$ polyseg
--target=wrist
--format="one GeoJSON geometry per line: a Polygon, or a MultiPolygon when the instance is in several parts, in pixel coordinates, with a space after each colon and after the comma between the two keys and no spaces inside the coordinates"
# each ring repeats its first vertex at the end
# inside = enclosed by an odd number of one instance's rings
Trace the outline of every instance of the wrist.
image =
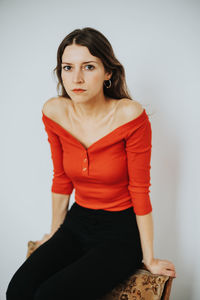
{"type": "Polygon", "coordinates": [[[146,266],[151,265],[152,261],[153,263],[154,258],[152,257],[150,258],[144,258],[142,262],[146,265],[146,266]]]}

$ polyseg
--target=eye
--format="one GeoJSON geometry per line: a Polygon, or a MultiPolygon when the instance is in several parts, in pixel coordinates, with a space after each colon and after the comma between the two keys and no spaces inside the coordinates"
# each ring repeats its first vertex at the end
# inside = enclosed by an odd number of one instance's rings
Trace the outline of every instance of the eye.
{"type": "MultiPolygon", "coordinates": [[[[89,66],[93,68],[95,67],[92,65],[88,65],[85,67],[89,66]]],[[[91,70],[91,69],[90,68],[90,70],[91,70]]]]}
{"type": "MultiPolygon", "coordinates": [[[[89,68],[89,70],[93,70],[95,67],[92,65],[86,65],[86,68],[88,66],[93,68],[89,68]]],[[[64,69],[68,67],[71,68],[71,66],[67,65],[62,68],[66,71],[70,70],[68,69],[64,69]]]]}
{"type": "Polygon", "coordinates": [[[63,67],[63,69],[67,71],[67,70],[64,68],[69,67],[71,68],[71,67],[66,65],[66,66],[63,67]]]}

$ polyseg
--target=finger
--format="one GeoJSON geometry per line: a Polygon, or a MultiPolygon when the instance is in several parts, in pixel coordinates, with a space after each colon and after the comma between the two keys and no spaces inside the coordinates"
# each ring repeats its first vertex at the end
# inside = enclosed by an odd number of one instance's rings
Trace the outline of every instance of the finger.
{"type": "Polygon", "coordinates": [[[170,261],[168,261],[168,265],[172,268],[174,269],[175,268],[174,264],[170,261]]]}
{"type": "Polygon", "coordinates": [[[175,267],[173,263],[169,263],[167,267],[168,268],[175,271],[175,267]]]}
{"type": "Polygon", "coordinates": [[[159,274],[172,277],[176,277],[176,273],[174,271],[166,270],[168,269],[164,269],[160,271],[159,274]]]}
{"type": "Polygon", "coordinates": [[[176,277],[176,273],[173,271],[169,271],[167,272],[168,276],[172,277],[176,277]]]}
{"type": "Polygon", "coordinates": [[[167,269],[165,270],[176,272],[176,270],[174,266],[169,266],[165,268],[167,269]]]}
{"type": "Polygon", "coordinates": [[[166,268],[166,270],[165,271],[170,273],[171,275],[168,276],[176,276],[176,270],[172,268],[166,268]]]}
{"type": "Polygon", "coordinates": [[[174,265],[171,261],[165,260],[162,261],[164,266],[167,268],[174,270],[175,270],[175,266],[174,265]]]}

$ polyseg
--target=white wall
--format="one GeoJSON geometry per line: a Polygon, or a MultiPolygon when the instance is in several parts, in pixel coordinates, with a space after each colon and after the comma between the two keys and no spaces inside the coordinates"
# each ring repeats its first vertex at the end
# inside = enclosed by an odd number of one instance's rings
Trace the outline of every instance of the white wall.
{"type": "MultiPolygon", "coordinates": [[[[199,214],[200,206],[199,177],[200,129],[199,78],[200,67],[199,58],[200,49],[199,36],[199,0],[179,1],[175,0],[165,1],[107,1],[68,1],[64,0],[52,1],[0,1],[1,41],[0,71],[1,75],[1,116],[0,120],[1,138],[0,158],[1,170],[1,187],[0,232],[1,236],[0,265],[0,298],[5,300],[5,290],[12,275],[25,259],[28,241],[42,238],[43,234],[49,232],[51,220],[51,195],[50,191],[52,172],[49,147],[41,118],[42,105],[49,97],[56,96],[56,83],[52,75],[52,71],[56,64],[56,53],[58,45],[66,35],[74,29],[89,26],[100,30],[110,41],[119,60],[125,67],[128,85],[133,97],[145,107],[148,113],[154,113],[150,118],[152,126],[153,138],[151,178],[151,200],[153,204],[155,257],[170,260],[176,265],[177,277],[173,282],[171,298],[178,300],[199,300],[199,254],[200,248],[199,241],[200,231],[199,214]]],[[[73,193],[70,205],[74,202],[73,193]]]]}

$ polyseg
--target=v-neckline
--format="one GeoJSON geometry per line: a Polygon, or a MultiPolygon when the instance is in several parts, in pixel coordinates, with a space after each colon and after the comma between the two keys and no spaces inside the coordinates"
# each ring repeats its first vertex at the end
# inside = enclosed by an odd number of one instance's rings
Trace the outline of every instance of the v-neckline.
{"type": "Polygon", "coordinates": [[[138,122],[143,116],[147,114],[146,113],[145,109],[143,109],[142,113],[132,120],[125,123],[119,126],[108,133],[93,143],[88,147],[84,146],[80,141],[67,130],[62,126],[58,123],[44,114],[43,110],[42,112],[43,118],[44,118],[50,122],[51,123],[56,125],[61,130],[66,134],[67,134],[86,151],[88,151],[98,143],[103,142],[101,141],[107,138],[118,131],[118,130],[127,126],[138,122]]]}

